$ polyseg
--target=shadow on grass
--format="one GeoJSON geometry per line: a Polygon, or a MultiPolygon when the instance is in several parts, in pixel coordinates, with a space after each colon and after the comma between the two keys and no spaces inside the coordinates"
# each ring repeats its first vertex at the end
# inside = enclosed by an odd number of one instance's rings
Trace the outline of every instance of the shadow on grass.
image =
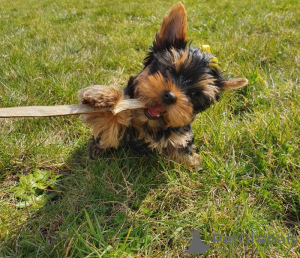
{"type": "MultiPolygon", "coordinates": [[[[35,213],[23,224],[22,228],[12,239],[8,236],[9,241],[4,249],[4,255],[27,256],[60,257],[74,254],[87,255],[95,248],[102,251],[111,248],[114,244],[124,241],[135,219],[132,213],[139,209],[144,199],[150,191],[157,188],[167,180],[161,170],[160,159],[154,154],[138,154],[127,149],[109,150],[96,160],[90,160],[88,156],[89,142],[75,150],[66,162],[56,172],[63,176],[57,181],[58,195],[35,213]]],[[[137,228],[135,233],[142,237],[143,228],[137,228]]]]}

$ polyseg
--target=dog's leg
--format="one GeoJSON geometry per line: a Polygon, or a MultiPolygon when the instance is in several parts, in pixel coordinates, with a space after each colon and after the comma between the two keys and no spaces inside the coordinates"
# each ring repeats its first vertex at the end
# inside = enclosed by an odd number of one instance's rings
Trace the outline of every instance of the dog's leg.
{"type": "Polygon", "coordinates": [[[94,159],[98,157],[99,157],[104,149],[100,148],[100,139],[101,141],[100,137],[96,137],[98,138],[96,140],[93,135],[90,140],[89,159],[90,157],[90,159],[94,159]]]}
{"type": "MultiPolygon", "coordinates": [[[[98,154],[103,150],[109,148],[118,148],[120,141],[123,137],[126,127],[128,127],[130,123],[131,115],[130,110],[125,110],[115,115],[111,112],[108,111],[99,113],[94,113],[82,115],[84,121],[92,127],[94,139],[91,144],[90,156],[94,157],[98,154]]],[[[94,107],[104,108],[108,107],[112,107],[120,100],[124,98],[123,91],[111,86],[101,86],[98,85],[94,86],[88,87],[78,92],[81,103],[90,105],[94,107]]]]}
{"type": "Polygon", "coordinates": [[[192,144],[190,153],[186,154],[186,156],[185,158],[183,154],[183,159],[186,160],[186,164],[192,167],[195,167],[199,169],[201,168],[200,157],[196,152],[196,147],[197,146],[193,145],[192,144]]]}
{"type": "Polygon", "coordinates": [[[200,169],[201,167],[200,161],[200,157],[196,152],[196,146],[192,144],[184,148],[177,148],[169,146],[166,150],[166,154],[173,160],[178,163],[187,165],[187,166],[196,168],[200,169]]]}

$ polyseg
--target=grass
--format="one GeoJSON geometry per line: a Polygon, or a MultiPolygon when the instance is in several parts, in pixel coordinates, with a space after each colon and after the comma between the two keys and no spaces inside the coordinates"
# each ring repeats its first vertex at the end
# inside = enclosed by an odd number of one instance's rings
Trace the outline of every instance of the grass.
{"type": "MultiPolygon", "coordinates": [[[[182,237],[186,244],[191,242],[193,230],[198,230],[203,241],[211,247],[205,255],[223,257],[298,257],[300,253],[300,170],[299,61],[300,57],[299,4],[296,0],[283,1],[229,0],[225,1],[184,1],[188,14],[188,34],[194,45],[209,44],[229,76],[249,78],[249,86],[240,90],[224,94],[220,102],[207,111],[198,115],[194,123],[195,139],[202,161],[203,171],[194,171],[180,165],[167,165],[158,155],[144,156],[125,150],[116,150],[97,161],[88,160],[88,144],[91,130],[77,117],[13,119],[1,119],[0,150],[0,257],[182,257],[182,237]],[[297,237],[297,244],[290,243],[238,245],[219,242],[213,245],[213,233],[229,236],[246,234],[282,236],[292,235],[297,237]]],[[[156,0],[142,4],[138,1],[52,1],[42,0],[14,1],[0,0],[1,31],[0,44],[0,106],[47,105],[78,103],[76,93],[79,89],[94,84],[125,86],[129,76],[137,74],[142,67],[143,59],[165,14],[174,2],[156,0]]]]}

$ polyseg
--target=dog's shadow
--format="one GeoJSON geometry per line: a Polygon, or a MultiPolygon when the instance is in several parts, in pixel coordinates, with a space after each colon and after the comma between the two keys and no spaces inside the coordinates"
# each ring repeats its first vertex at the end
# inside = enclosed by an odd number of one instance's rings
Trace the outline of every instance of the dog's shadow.
{"type": "Polygon", "coordinates": [[[58,194],[51,199],[30,218],[24,224],[21,230],[18,238],[12,239],[11,249],[18,244],[27,250],[31,249],[34,254],[35,247],[32,244],[43,240],[46,242],[40,243],[45,250],[50,251],[59,241],[63,241],[73,236],[65,236],[78,231],[81,227],[85,227],[91,220],[91,226],[101,224],[111,230],[118,228],[123,225],[125,221],[132,220],[132,214],[140,208],[145,198],[163,184],[168,183],[163,171],[162,161],[158,154],[144,153],[137,153],[127,148],[123,148],[116,150],[108,150],[99,157],[93,160],[89,159],[89,142],[86,143],[74,150],[68,159],[56,172],[60,176],[56,183],[57,189],[49,189],[50,192],[54,191],[58,194]],[[40,240],[36,239],[39,234],[40,240]],[[31,239],[31,244],[27,240],[31,239]]]}
{"type": "MultiPolygon", "coordinates": [[[[80,188],[79,192],[83,191],[88,200],[94,202],[96,199],[98,203],[105,202],[121,202],[129,208],[134,209],[138,208],[139,204],[153,187],[158,186],[166,180],[162,172],[162,161],[158,154],[154,153],[136,152],[128,148],[111,149],[107,150],[98,157],[90,159],[88,154],[89,142],[79,148],[73,152],[66,164],[70,168],[71,178],[64,177],[62,183],[74,179],[78,186],[72,189],[80,188]]],[[[72,183],[63,183],[64,187],[72,186],[72,183]]]]}

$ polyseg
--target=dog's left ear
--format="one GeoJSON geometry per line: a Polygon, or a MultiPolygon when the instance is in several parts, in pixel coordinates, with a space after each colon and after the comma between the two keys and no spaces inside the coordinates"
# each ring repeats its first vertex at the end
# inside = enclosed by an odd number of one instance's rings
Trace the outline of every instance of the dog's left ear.
{"type": "Polygon", "coordinates": [[[166,48],[170,48],[172,47],[180,49],[185,47],[187,42],[187,17],[185,9],[182,3],[177,3],[179,4],[174,5],[167,16],[164,17],[162,25],[159,32],[156,36],[156,40],[154,43],[157,50],[162,50],[166,48]]]}
{"type": "Polygon", "coordinates": [[[245,78],[233,78],[235,79],[230,79],[222,82],[222,85],[221,90],[225,91],[226,90],[231,90],[240,88],[246,86],[248,84],[248,80],[245,78]]]}

